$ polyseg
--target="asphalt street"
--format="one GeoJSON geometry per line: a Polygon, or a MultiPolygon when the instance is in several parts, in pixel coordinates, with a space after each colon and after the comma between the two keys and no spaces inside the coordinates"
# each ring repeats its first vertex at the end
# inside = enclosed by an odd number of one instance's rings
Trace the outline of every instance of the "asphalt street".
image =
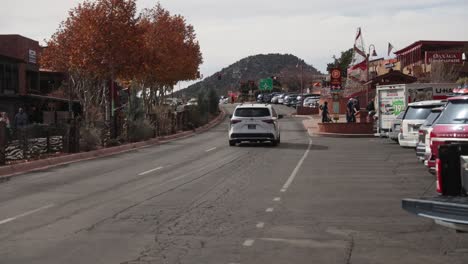
{"type": "MultiPolygon", "coordinates": [[[[322,263],[468,263],[468,236],[438,226],[428,220],[409,214],[401,209],[401,199],[434,194],[434,178],[417,161],[413,150],[402,148],[384,139],[373,138],[357,139],[308,137],[300,118],[289,116],[281,120],[281,143],[277,148],[265,144],[245,144],[229,148],[227,138],[228,120],[207,132],[187,138],[110,157],[81,162],[20,176],[0,184],[0,263],[10,264],[97,263],[126,263],[130,264],[151,263],[257,264],[322,263]]],[[[292,113],[291,108],[276,107],[279,113],[288,115],[292,113]]],[[[231,112],[233,107],[229,104],[226,109],[231,112]]]]}

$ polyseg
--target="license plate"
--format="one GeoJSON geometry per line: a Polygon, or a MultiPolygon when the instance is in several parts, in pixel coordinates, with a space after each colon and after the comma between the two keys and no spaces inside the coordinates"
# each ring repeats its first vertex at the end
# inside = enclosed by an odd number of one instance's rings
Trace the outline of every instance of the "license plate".
{"type": "Polygon", "coordinates": [[[248,129],[256,129],[256,125],[248,125],[248,129]]]}

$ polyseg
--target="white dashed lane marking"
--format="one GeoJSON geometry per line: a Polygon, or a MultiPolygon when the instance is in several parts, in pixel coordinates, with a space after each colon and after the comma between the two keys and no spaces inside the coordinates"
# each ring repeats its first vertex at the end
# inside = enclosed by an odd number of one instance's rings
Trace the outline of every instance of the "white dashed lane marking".
{"type": "Polygon", "coordinates": [[[304,161],[307,157],[312,145],[312,141],[309,137],[309,144],[307,149],[302,157],[299,161],[295,168],[286,182],[283,186],[281,190],[281,192],[287,192],[285,191],[289,188],[296,176],[304,161]]]}
{"type": "Polygon", "coordinates": [[[9,218],[2,220],[0,220],[0,225],[5,224],[9,222],[14,221],[20,218],[33,214],[46,209],[50,208],[54,206],[54,204],[50,204],[36,209],[34,210],[28,211],[19,215],[9,218]]]}
{"type": "Polygon", "coordinates": [[[140,176],[142,176],[153,172],[156,171],[163,169],[163,167],[158,167],[153,169],[137,174],[140,176]]]}
{"type": "Polygon", "coordinates": [[[216,147],[212,147],[214,148],[211,148],[205,151],[208,152],[212,151],[218,148],[216,147]]]}
{"type": "Polygon", "coordinates": [[[257,223],[256,227],[259,228],[263,228],[265,224],[264,222],[260,222],[258,223],[257,223]]]}
{"type": "Polygon", "coordinates": [[[282,199],[279,197],[275,197],[273,200],[273,201],[278,202],[282,199]]]}
{"type": "Polygon", "coordinates": [[[267,207],[266,212],[273,212],[274,210],[274,208],[268,208],[267,207]]]}
{"type": "Polygon", "coordinates": [[[244,241],[243,246],[248,247],[252,246],[254,244],[255,240],[251,239],[248,239],[244,241]]]}

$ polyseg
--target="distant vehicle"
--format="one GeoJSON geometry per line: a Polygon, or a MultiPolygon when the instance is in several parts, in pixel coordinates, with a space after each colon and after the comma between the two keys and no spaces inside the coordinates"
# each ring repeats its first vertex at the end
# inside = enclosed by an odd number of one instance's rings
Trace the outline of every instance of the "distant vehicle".
{"type": "Polygon", "coordinates": [[[282,93],[278,93],[276,94],[272,97],[271,102],[273,104],[277,104],[279,103],[279,99],[283,96],[285,95],[282,93]]]}
{"type": "Polygon", "coordinates": [[[270,103],[271,99],[272,99],[272,95],[267,93],[262,93],[257,96],[257,103],[270,103]]]}
{"type": "Polygon", "coordinates": [[[297,96],[299,95],[295,94],[288,94],[284,99],[283,104],[287,106],[291,106],[297,102],[297,96]]]}
{"type": "Polygon", "coordinates": [[[278,115],[271,105],[259,104],[243,104],[236,107],[230,121],[229,131],[228,135],[229,139],[229,145],[234,146],[238,143],[246,141],[251,142],[262,142],[269,141],[274,147],[280,143],[280,130],[278,120],[282,118],[282,115],[278,115]]]}
{"type": "Polygon", "coordinates": [[[419,129],[424,122],[431,113],[432,108],[444,106],[446,103],[446,101],[438,100],[433,100],[429,101],[424,101],[412,103],[408,104],[408,106],[403,117],[401,127],[401,131],[399,135],[398,141],[400,146],[407,147],[411,147],[415,148],[418,142],[418,135],[419,129]]]}
{"type": "Polygon", "coordinates": [[[448,103],[444,110],[433,126],[433,130],[430,134],[430,142],[431,152],[430,157],[427,162],[427,166],[431,169],[434,169],[436,165],[436,161],[439,155],[438,150],[439,146],[446,144],[463,143],[468,143],[468,96],[463,96],[459,97],[453,97],[448,99],[448,103]]]}
{"type": "Polygon", "coordinates": [[[424,161],[429,158],[430,154],[430,148],[429,141],[430,137],[429,136],[432,130],[432,127],[441,114],[444,108],[445,107],[438,107],[432,109],[430,114],[419,130],[418,135],[418,142],[416,148],[416,154],[419,159],[419,160],[424,161]]]}
{"type": "Polygon", "coordinates": [[[316,97],[308,97],[304,99],[303,106],[306,107],[318,108],[319,106],[319,101],[320,99],[316,97]]]}
{"type": "Polygon", "coordinates": [[[391,128],[388,134],[389,139],[390,139],[398,143],[398,138],[399,134],[401,131],[401,126],[403,115],[404,117],[405,112],[403,111],[393,120],[390,127],[392,127],[391,128]]]}
{"type": "Polygon", "coordinates": [[[284,103],[284,99],[287,95],[285,92],[284,94],[280,94],[278,97],[278,104],[283,104],[284,103]]]}
{"type": "Polygon", "coordinates": [[[376,116],[378,121],[377,128],[377,133],[381,136],[387,136],[391,128],[392,121],[406,108],[409,103],[431,100],[439,100],[446,99],[453,93],[453,89],[458,85],[454,83],[413,83],[411,84],[381,85],[377,86],[376,103],[376,116]]]}
{"type": "Polygon", "coordinates": [[[198,100],[195,98],[191,98],[187,103],[186,105],[191,106],[197,106],[198,104],[198,100]]]}
{"type": "Polygon", "coordinates": [[[224,96],[221,96],[219,100],[219,104],[227,104],[229,100],[230,99],[224,96]]]}

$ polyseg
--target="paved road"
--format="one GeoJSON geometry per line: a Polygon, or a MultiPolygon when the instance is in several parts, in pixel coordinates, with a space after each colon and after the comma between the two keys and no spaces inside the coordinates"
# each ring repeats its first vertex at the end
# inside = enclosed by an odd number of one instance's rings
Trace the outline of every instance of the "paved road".
{"type": "MultiPolygon", "coordinates": [[[[468,258],[468,235],[459,234],[435,225],[430,221],[407,214],[400,207],[401,198],[430,194],[433,189],[433,179],[415,159],[414,152],[380,139],[349,139],[309,138],[299,119],[288,117],[281,121],[283,143],[276,148],[265,145],[245,145],[229,148],[226,136],[227,121],[207,132],[194,137],[111,157],[78,163],[18,177],[0,185],[0,263],[33,263],[37,264],[68,263],[227,263],[252,264],[271,263],[465,263],[468,258]]],[[[278,107],[278,111],[283,114],[292,113],[290,109],[278,107]]]]}

